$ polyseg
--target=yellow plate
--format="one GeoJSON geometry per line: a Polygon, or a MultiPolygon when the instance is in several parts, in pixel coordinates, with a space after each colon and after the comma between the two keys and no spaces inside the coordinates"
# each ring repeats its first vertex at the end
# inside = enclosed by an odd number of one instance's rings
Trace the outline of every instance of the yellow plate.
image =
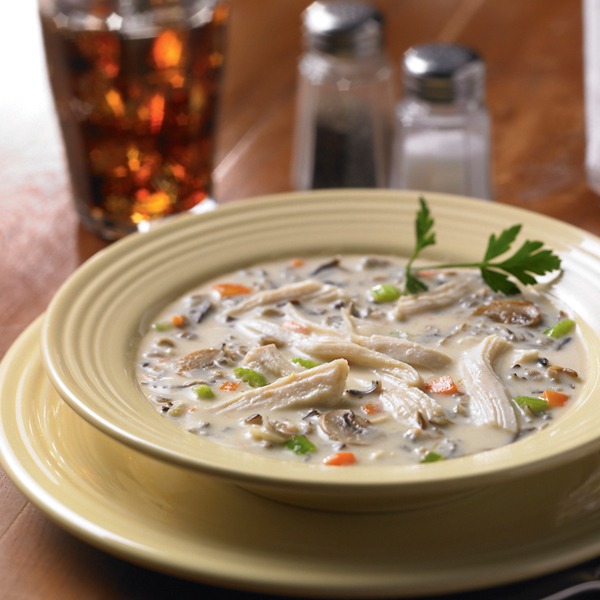
{"type": "Polygon", "coordinates": [[[258,497],[232,485],[157,460],[121,444],[80,418],[54,391],[43,370],[38,346],[41,324],[39,319],[16,341],[0,365],[0,459],[9,476],[35,505],[66,529],[90,543],[120,557],[160,571],[216,585],[261,592],[347,598],[383,598],[463,591],[517,581],[567,567],[600,554],[600,459],[595,455],[552,471],[483,489],[461,500],[415,511],[362,515],[301,509],[258,497]]]}

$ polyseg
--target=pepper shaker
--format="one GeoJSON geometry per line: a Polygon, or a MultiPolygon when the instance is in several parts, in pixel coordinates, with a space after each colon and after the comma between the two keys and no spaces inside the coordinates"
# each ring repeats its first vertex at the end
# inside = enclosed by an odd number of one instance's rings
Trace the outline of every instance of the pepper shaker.
{"type": "Polygon", "coordinates": [[[389,161],[393,122],[394,96],[392,65],[383,52],[383,19],[381,14],[367,3],[341,1],[319,2],[310,5],[303,14],[303,27],[305,51],[299,62],[295,142],[292,178],[294,187],[302,190],[318,188],[351,187],[387,187],[389,179],[389,161]]]}
{"type": "Polygon", "coordinates": [[[390,187],[452,193],[491,200],[490,151],[490,120],[484,101],[485,66],[479,54],[468,47],[446,43],[430,43],[410,48],[403,56],[403,74],[404,96],[397,106],[390,187]]]}

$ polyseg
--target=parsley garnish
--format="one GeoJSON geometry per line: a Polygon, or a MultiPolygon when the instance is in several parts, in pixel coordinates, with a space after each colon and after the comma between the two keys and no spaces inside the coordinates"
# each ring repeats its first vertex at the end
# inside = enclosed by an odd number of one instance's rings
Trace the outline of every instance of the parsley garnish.
{"type": "MultiPolygon", "coordinates": [[[[486,251],[483,260],[479,262],[433,265],[426,268],[434,269],[478,268],[485,282],[492,290],[509,295],[518,293],[520,288],[508,277],[512,276],[520,282],[527,285],[536,283],[535,275],[542,275],[560,269],[561,261],[551,250],[543,249],[543,242],[526,240],[514,254],[502,260],[495,260],[509,251],[523,226],[519,224],[504,230],[497,236],[493,234],[489,237],[486,251]]],[[[414,269],[413,264],[423,249],[436,244],[436,238],[433,230],[434,220],[424,198],[419,198],[420,208],[415,219],[416,244],[406,266],[406,279],[403,294],[415,294],[428,290],[427,286],[418,276],[418,270],[414,269]]]]}

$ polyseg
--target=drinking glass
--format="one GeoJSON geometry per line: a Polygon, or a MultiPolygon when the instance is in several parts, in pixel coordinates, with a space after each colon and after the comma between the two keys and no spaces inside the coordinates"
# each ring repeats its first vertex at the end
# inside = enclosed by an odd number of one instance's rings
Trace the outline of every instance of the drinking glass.
{"type": "Polygon", "coordinates": [[[133,231],[147,229],[151,222],[184,211],[208,209],[214,205],[212,178],[217,116],[230,8],[226,2],[215,0],[38,0],[49,78],[65,148],[75,207],[83,224],[102,238],[117,239],[133,231]]]}

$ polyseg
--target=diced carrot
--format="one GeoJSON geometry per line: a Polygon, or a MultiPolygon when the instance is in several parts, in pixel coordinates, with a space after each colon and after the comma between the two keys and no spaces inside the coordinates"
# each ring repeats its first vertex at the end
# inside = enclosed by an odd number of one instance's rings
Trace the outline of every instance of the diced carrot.
{"type": "Polygon", "coordinates": [[[227,297],[237,295],[251,294],[252,290],[246,286],[242,284],[232,283],[218,283],[213,286],[213,289],[218,292],[221,297],[227,297]]]}
{"type": "Polygon", "coordinates": [[[356,462],[356,455],[352,452],[345,451],[343,452],[338,452],[324,459],[323,464],[330,466],[345,466],[353,464],[356,462]]]}
{"type": "Polygon", "coordinates": [[[297,333],[306,334],[310,334],[310,327],[296,321],[286,321],[282,323],[283,327],[289,330],[297,333]]]}
{"type": "Polygon", "coordinates": [[[363,411],[367,414],[370,415],[374,415],[382,412],[382,406],[379,404],[371,403],[367,403],[362,406],[363,411]]]}
{"type": "Polygon", "coordinates": [[[225,391],[234,391],[238,389],[240,385],[240,382],[232,381],[227,381],[222,384],[221,385],[219,389],[225,391]]]}
{"type": "Polygon", "coordinates": [[[432,277],[437,275],[441,272],[440,271],[435,269],[419,269],[418,272],[419,276],[424,277],[432,277]]]}
{"type": "Polygon", "coordinates": [[[172,316],[171,321],[173,325],[174,326],[180,328],[185,327],[186,323],[187,325],[187,320],[185,316],[177,314],[172,316]]]}
{"type": "Polygon", "coordinates": [[[433,393],[450,395],[458,392],[458,389],[453,379],[450,375],[445,375],[438,378],[425,383],[424,388],[425,390],[433,393]]]}
{"type": "Polygon", "coordinates": [[[566,403],[569,398],[567,394],[548,389],[546,389],[541,395],[540,397],[548,402],[548,405],[550,408],[555,407],[561,407],[566,403]]]}
{"type": "Polygon", "coordinates": [[[304,260],[300,258],[295,258],[297,259],[293,259],[290,263],[291,266],[295,268],[298,268],[303,266],[305,262],[304,260]]]}

